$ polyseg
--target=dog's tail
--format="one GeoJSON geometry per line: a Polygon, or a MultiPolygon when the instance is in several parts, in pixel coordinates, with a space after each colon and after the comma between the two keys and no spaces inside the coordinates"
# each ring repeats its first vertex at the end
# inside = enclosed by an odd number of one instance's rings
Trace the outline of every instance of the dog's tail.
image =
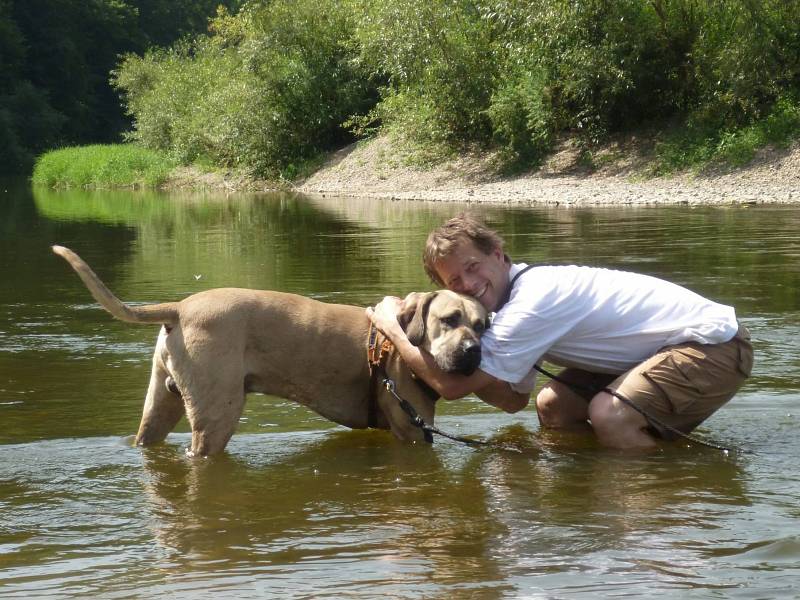
{"type": "Polygon", "coordinates": [[[123,321],[137,323],[161,323],[169,325],[177,325],[178,317],[177,303],[165,303],[132,307],[125,304],[114,295],[87,264],[76,254],[64,246],[53,245],[52,251],[66,260],[79,276],[97,302],[114,317],[123,321]]]}

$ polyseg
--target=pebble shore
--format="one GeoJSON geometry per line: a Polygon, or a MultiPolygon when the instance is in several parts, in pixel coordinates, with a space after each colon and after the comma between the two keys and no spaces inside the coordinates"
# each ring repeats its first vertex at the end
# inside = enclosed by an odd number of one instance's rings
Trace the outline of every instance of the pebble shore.
{"type": "Polygon", "coordinates": [[[631,205],[800,204],[800,145],[786,150],[763,150],[747,167],[723,172],[648,178],[640,177],[641,167],[619,159],[591,172],[576,169],[568,150],[558,153],[542,169],[515,177],[501,178],[489,174],[481,163],[481,157],[461,157],[431,169],[406,167],[393,154],[390,140],[380,138],[346,148],[332,156],[324,166],[296,187],[296,191],[307,194],[346,197],[367,197],[406,200],[552,206],[631,205]]]}

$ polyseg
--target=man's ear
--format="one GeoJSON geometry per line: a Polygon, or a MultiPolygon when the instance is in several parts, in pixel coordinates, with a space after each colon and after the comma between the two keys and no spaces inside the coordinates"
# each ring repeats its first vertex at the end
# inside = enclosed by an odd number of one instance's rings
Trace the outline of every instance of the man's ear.
{"type": "Polygon", "coordinates": [[[398,315],[398,321],[405,332],[412,345],[419,346],[425,338],[426,324],[427,317],[430,304],[437,294],[437,292],[430,292],[426,293],[414,293],[410,294],[404,299],[401,311],[398,315]]]}

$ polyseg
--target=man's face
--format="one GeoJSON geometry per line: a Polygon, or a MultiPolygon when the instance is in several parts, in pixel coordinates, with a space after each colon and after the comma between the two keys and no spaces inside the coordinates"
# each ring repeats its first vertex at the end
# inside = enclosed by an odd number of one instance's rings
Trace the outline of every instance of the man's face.
{"type": "Polygon", "coordinates": [[[464,239],[446,256],[438,260],[434,265],[436,272],[449,290],[471,296],[477,300],[489,311],[495,311],[499,302],[504,296],[509,284],[508,272],[510,266],[505,262],[503,253],[501,249],[495,248],[490,254],[486,254],[476,247],[473,241],[464,239]]]}

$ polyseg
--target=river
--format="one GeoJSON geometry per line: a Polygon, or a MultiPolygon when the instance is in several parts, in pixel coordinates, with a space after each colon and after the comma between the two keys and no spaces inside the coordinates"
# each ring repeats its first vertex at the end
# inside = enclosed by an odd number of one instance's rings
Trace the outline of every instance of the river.
{"type": "Polygon", "coordinates": [[[658,596],[662,598],[796,598],[800,596],[800,485],[796,461],[800,453],[800,357],[800,209],[789,206],[544,209],[309,197],[291,194],[243,195],[31,190],[25,182],[7,181],[0,185],[0,538],[0,596],[4,598],[190,598],[203,595],[226,598],[585,598],[658,596]],[[239,427],[223,456],[191,460],[183,454],[189,439],[185,422],[161,445],[143,450],[130,445],[138,424],[157,327],[120,323],[98,308],[73,272],[48,249],[55,242],[76,250],[123,300],[140,303],[175,300],[210,287],[230,286],[291,291],[329,302],[369,305],[386,295],[430,289],[419,259],[427,230],[464,208],[479,212],[506,237],[508,253],[518,261],[589,264],[638,271],[669,279],[733,306],[753,335],[757,366],[738,396],[697,430],[700,437],[736,448],[732,454],[679,442],[641,456],[601,449],[591,436],[540,431],[533,409],[508,416],[472,398],[438,403],[436,424],[445,430],[502,442],[518,451],[478,450],[440,439],[431,447],[403,445],[383,431],[352,431],[330,424],[296,403],[252,394],[239,427]]]}

